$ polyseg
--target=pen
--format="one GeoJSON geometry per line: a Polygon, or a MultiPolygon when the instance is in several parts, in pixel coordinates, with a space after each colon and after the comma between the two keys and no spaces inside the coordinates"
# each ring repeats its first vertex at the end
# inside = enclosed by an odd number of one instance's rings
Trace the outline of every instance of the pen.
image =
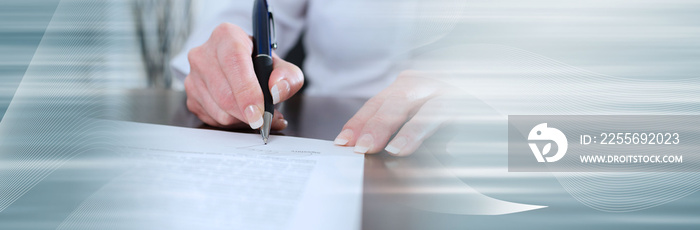
{"type": "Polygon", "coordinates": [[[273,69],[272,50],[277,48],[276,41],[274,41],[274,21],[266,0],[256,0],[253,9],[253,38],[254,46],[252,55],[254,70],[259,82],[264,98],[264,105],[263,124],[259,130],[266,145],[268,141],[272,118],[274,113],[274,107],[271,94],[269,88],[269,81],[270,75],[273,69]]]}

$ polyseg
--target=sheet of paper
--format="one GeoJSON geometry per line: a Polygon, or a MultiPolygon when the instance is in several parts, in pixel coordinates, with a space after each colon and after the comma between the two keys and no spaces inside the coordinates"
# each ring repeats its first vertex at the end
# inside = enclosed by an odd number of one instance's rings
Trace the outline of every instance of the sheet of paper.
{"type": "Polygon", "coordinates": [[[360,229],[362,183],[364,156],[353,153],[352,149],[335,146],[330,141],[280,136],[272,136],[266,146],[259,135],[186,128],[127,122],[118,122],[120,137],[116,146],[131,155],[130,159],[138,159],[130,169],[104,186],[79,206],[58,229],[77,229],[92,224],[149,229],[360,229]]]}

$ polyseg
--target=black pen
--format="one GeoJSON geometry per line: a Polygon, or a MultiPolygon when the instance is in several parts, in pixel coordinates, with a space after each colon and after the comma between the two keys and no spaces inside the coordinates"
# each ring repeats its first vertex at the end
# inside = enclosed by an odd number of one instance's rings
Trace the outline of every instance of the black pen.
{"type": "Polygon", "coordinates": [[[264,143],[267,144],[273,116],[274,112],[274,106],[271,94],[269,88],[269,81],[270,75],[273,69],[272,50],[277,48],[274,39],[274,22],[273,17],[266,0],[256,0],[253,9],[253,38],[254,46],[252,55],[254,70],[259,82],[264,98],[264,105],[263,124],[260,130],[264,143]]]}

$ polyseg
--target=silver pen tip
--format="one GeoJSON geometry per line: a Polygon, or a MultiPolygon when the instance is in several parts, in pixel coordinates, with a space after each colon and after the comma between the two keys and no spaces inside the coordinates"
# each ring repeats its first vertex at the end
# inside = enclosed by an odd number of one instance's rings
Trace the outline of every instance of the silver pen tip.
{"type": "Polygon", "coordinates": [[[265,112],[263,115],[263,124],[260,129],[260,132],[262,136],[262,138],[265,144],[267,144],[271,128],[271,124],[273,115],[269,112],[265,112]]]}

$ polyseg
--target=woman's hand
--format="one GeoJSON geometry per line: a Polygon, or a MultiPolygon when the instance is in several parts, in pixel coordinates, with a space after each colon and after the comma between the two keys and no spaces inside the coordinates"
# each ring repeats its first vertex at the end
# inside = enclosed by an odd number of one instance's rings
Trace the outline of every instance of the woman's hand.
{"type": "MultiPolygon", "coordinates": [[[[191,71],[185,80],[185,88],[187,95],[187,108],[208,125],[228,128],[245,127],[246,122],[252,129],[257,129],[262,125],[263,103],[263,94],[253,69],[252,57],[253,43],[250,36],[239,27],[230,23],[225,23],[218,26],[204,44],[189,51],[188,55],[191,71]]],[[[304,80],[301,70],[296,66],[283,60],[273,53],[274,66],[269,81],[270,91],[276,104],[288,99],[302,87],[304,80]]],[[[273,129],[284,129],[288,124],[277,110],[275,112],[272,124],[273,129]]]]}
{"type": "Polygon", "coordinates": [[[413,71],[404,71],[398,77],[394,83],[374,97],[367,101],[361,109],[347,122],[333,143],[337,145],[348,146],[355,146],[354,151],[358,153],[378,153],[383,149],[394,155],[401,156],[410,155],[421,145],[423,141],[434,133],[442,124],[451,119],[452,115],[445,107],[445,99],[456,89],[451,86],[439,81],[425,77],[425,73],[413,71]]]}

